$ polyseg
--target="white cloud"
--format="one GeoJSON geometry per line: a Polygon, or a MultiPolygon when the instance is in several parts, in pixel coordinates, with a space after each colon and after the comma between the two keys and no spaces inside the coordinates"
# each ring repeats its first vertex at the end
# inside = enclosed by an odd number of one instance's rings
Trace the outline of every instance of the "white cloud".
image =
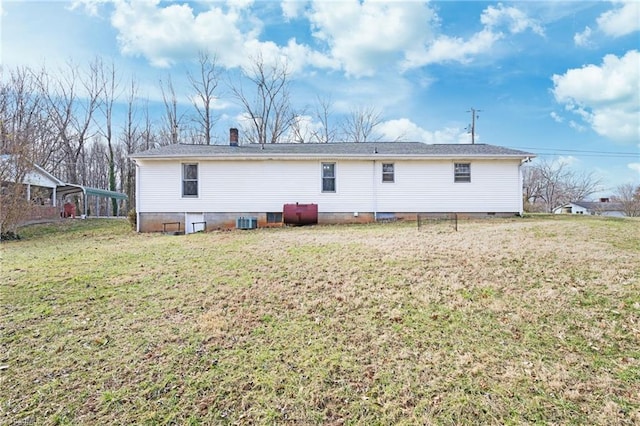
{"type": "Polygon", "coordinates": [[[591,39],[592,31],[590,27],[586,26],[584,31],[581,33],[576,33],[574,36],[574,41],[575,45],[583,47],[590,46],[592,43],[590,39],[591,39]]]}
{"type": "MultiPolygon", "coordinates": [[[[627,35],[640,30],[640,3],[636,0],[612,0],[614,8],[601,14],[596,20],[597,27],[597,31],[601,34],[615,38],[627,35]]],[[[591,27],[586,26],[583,32],[574,34],[574,42],[576,46],[584,47],[588,47],[593,45],[592,39],[595,34],[591,27]]]]}
{"type": "MultiPolygon", "coordinates": [[[[640,174],[640,163],[630,163],[626,165],[628,166],[628,168],[634,171],[635,171],[640,174]]],[[[640,176],[639,177],[640,179],[640,176]]]]}
{"type": "Polygon", "coordinates": [[[99,9],[102,5],[113,2],[111,0],[72,0],[69,9],[71,10],[82,9],[91,16],[99,16],[99,9]]]}
{"type": "Polygon", "coordinates": [[[233,9],[238,10],[247,9],[254,4],[254,0],[226,0],[227,5],[228,5],[233,9]]]}
{"type": "Polygon", "coordinates": [[[538,22],[530,18],[522,11],[514,7],[506,7],[499,3],[497,7],[489,6],[482,12],[480,20],[483,25],[483,29],[475,33],[467,39],[440,35],[427,45],[425,49],[408,52],[406,60],[404,64],[405,68],[417,67],[433,63],[450,62],[468,63],[476,56],[490,52],[496,42],[505,38],[505,31],[511,34],[517,34],[529,30],[544,37],[544,30],[538,22]]]}
{"type": "MultiPolygon", "coordinates": [[[[111,17],[111,24],[119,31],[118,40],[122,54],[146,57],[152,65],[158,67],[169,67],[181,60],[194,57],[198,51],[215,49],[214,53],[220,65],[229,68],[247,66],[260,54],[265,58],[280,60],[285,58],[292,71],[300,70],[310,58],[321,64],[321,58],[311,55],[307,47],[299,44],[293,39],[285,46],[280,46],[270,41],[263,42],[258,39],[263,25],[261,21],[250,13],[253,0],[230,0],[226,3],[202,3],[209,5],[209,9],[196,13],[189,4],[166,4],[158,0],[139,1],[133,0],[121,0],[115,3],[115,9],[111,17]]],[[[101,1],[99,0],[81,0],[85,1],[101,1]]]]}
{"type": "Polygon", "coordinates": [[[579,132],[583,132],[587,129],[585,127],[579,124],[575,121],[574,120],[570,120],[569,122],[569,126],[575,130],[579,132]]]}
{"type": "Polygon", "coordinates": [[[640,3],[635,0],[627,0],[625,1],[613,1],[618,7],[604,13],[600,15],[597,19],[599,29],[609,36],[618,37],[626,35],[640,30],[640,3]]]}
{"type": "Polygon", "coordinates": [[[474,34],[469,40],[444,36],[438,37],[429,47],[426,51],[421,53],[408,55],[405,65],[409,68],[433,63],[437,63],[453,61],[462,63],[466,63],[470,62],[472,57],[489,51],[496,41],[502,38],[502,34],[492,32],[486,29],[474,34]]]}
{"type": "Polygon", "coordinates": [[[251,10],[255,0],[228,0],[224,2],[198,2],[198,9],[191,3],[169,3],[159,0],[73,0],[72,8],[83,8],[88,14],[97,15],[101,4],[113,2],[112,25],[117,31],[120,50],[125,55],[145,57],[154,67],[168,67],[194,56],[198,51],[214,49],[221,66],[229,68],[247,66],[252,58],[262,51],[263,57],[285,57],[295,71],[310,65],[318,68],[342,70],[349,76],[372,76],[380,69],[400,68],[404,70],[429,64],[451,61],[467,63],[475,56],[488,52],[504,35],[503,31],[514,34],[529,30],[544,35],[542,27],[518,8],[500,5],[487,7],[480,18],[483,28],[466,39],[445,35],[433,36],[439,24],[439,18],[428,2],[402,2],[369,0],[313,1],[282,0],[280,6],[285,20],[297,19],[303,16],[308,19],[312,34],[320,47],[317,51],[291,38],[285,47],[270,41],[261,41],[260,37],[264,24],[251,10]]]}
{"type": "Polygon", "coordinates": [[[505,25],[512,34],[516,34],[521,33],[529,29],[540,36],[544,36],[544,31],[541,25],[535,20],[529,17],[522,11],[514,7],[506,7],[502,4],[498,3],[497,7],[489,6],[484,10],[481,16],[481,22],[487,27],[491,29],[505,25]]]}
{"type": "Polygon", "coordinates": [[[284,0],[280,2],[283,15],[287,21],[298,18],[302,13],[305,7],[305,2],[298,0],[284,0]]]}
{"type": "Polygon", "coordinates": [[[330,56],[338,60],[347,74],[359,76],[372,75],[377,68],[393,65],[399,59],[413,51],[421,49],[431,39],[431,29],[436,21],[436,15],[427,4],[420,2],[389,2],[349,0],[337,2],[314,1],[307,15],[312,27],[313,34],[316,39],[327,44],[330,50],[330,56]]]}
{"type": "Polygon", "coordinates": [[[383,122],[375,129],[380,133],[384,140],[391,141],[399,140],[400,141],[415,141],[429,143],[469,143],[469,137],[467,133],[464,129],[454,128],[445,128],[431,132],[420,127],[408,119],[402,118],[383,122]]]}
{"type": "Polygon", "coordinates": [[[580,162],[581,161],[577,158],[573,156],[569,155],[570,156],[559,156],[553,160],[553,163],[560,165],[565,165],[570,166],[580,162]]]}
{"type": "Polygon", "coordinates": [[[571,69],[561,75],[553,75],[552,79],[554,84],[553,93],[557,102],[565,105],[566,109],[576,114],[597,133],[614,141],[625,142],[637,141],[640,137],[640,93],[638,89],[640,85],[640,53],[636,50],[631,50],[621,57],[606,54],[601,65],[587,65],[581,68],[571,69]]]}
{"type": "Polygon", "coordinates": [[[111,18],[112,25],[119,31],[118,38],[121,50],[124,54],[145,56],[154,66],[168,67],[181,57],[193,56],[196,51],[211,45],[226,46],[225,52],[216,52],[217,57],[224,63],[233,63],[237,65],[239,58],[234,58],[234,49],[241,49],[245,37],[236,29],[237,13],[225,14],[220,8],[214,7],[195,16],[190,6],[174,4],[164,7],[159,7],[160,0],[149,1],[123,1],[116,4],[116,8],[111,18]]]}
{"type": "Polygon", "coordinates": [[[558,123],[562,123],[564,120],[560,115],[555,112],[551,112],[550,115],[553,120],[558,123]]]}

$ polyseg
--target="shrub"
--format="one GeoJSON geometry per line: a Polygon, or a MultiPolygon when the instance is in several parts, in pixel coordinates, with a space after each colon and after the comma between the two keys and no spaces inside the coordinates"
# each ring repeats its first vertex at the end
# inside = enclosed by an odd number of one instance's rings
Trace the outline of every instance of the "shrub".
{"type": "Polygon", "coordinates": [[[19,240],[21,239],[20,235],[12,231],[5,231],[7,232],[2,232],[0,235],[0,240],[2,241],[15,240],[19,240]]]}
{"type": "Polygon", "coordinates": [[[128,212],[127,217],[129,222],[131,226],[134,230],[137,229],[137,214],[135,209],[130,209],[128,212]]]}

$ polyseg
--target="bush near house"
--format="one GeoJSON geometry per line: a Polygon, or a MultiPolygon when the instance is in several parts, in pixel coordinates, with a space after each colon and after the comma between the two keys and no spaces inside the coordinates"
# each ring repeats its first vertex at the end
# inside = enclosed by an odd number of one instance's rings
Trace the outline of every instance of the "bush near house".
{"type": "Polygon", "coordinates": [[[540,217],[463,222],[457,232],[441,227],[418,228],[412,223],[223,231],[180,236],[133,233],[125,221],[91,220],[23,228],[21,241],[3,243],[0,309],[0,424],[408,424],[638,424],[640,420],[640,279],[640,224],[637,220],[584,217],[540,217]]]}

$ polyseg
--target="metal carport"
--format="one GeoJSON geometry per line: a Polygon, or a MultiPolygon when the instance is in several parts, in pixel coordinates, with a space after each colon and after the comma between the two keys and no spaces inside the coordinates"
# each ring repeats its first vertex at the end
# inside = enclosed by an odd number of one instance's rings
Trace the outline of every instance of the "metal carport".
{"type": "MultiPolygon", "coordinates": [[[[90,196],[120,200],[125,200],[129,197],[125,194],[113,191],[83,186],[82,185],[65,183],[65,184],[57,187],[57,195],[63,198],[68,195],[79,194],[81,193],[83,197],[84,215],[86,217],[88,213],[88,201],[87,197],[90,196]]],[[[116,215],[120,216],[120,207],[118,204],[116,215]]],[[[98,203],[96,203],[96,212],[99,211],[98,203]]]]}

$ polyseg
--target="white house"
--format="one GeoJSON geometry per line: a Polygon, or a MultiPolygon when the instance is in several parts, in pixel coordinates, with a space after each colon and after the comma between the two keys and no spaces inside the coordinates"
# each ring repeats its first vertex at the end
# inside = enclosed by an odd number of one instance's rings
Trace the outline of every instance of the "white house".
{"type": "Polygon", "coordinates": [[[88,209],[88,196],[94,196],[96,203],[95,215],[99,213],[98,198],[112,198],[118,200],[125,200],[127,196],[121,193],[74,184],[65,183],[38,165],[29,162],[21,167],[25,168],[23,176],[18,177],[16,170],[16,158],[11,155],[3,154],[0,158],[0,166],[3,171],[0,181],[0,185],[14,184],[18,183],[24,185],[26,199],[32,203],[31,210],[26,216],[27,220],[54,219],[60,217],[62,204],[67,196],[74,195],[82,196],[84,210],[84,214],[87,215],[88,209]]]}
{"type": "Polygon", "coordinates": [[[613,217],[625,217],[624,209],[621,203],[612,202],[607,198],[596,201],[577,201],[571,202],[559,207],[554,210],[554,214],[572,214],[597,215],[613,217]]]}
{"type": "Polygon", "coordinates": [[[189,232],[236,226],[238,218],[255,217],[259,226],[281,223],[284,204],[315,204],[318,223],[370,222],[383,218],[416,218],[417,213],[453,212],[478,215],[520,215],[523,210],[521,164],[534,154],[485,144],[428,144],[413,142],[236,145],[233,135],[230,145],[197,145],[173,144],[131,155],[136,164],[136,204],[138,232],[178,230],[189,232]]]}

